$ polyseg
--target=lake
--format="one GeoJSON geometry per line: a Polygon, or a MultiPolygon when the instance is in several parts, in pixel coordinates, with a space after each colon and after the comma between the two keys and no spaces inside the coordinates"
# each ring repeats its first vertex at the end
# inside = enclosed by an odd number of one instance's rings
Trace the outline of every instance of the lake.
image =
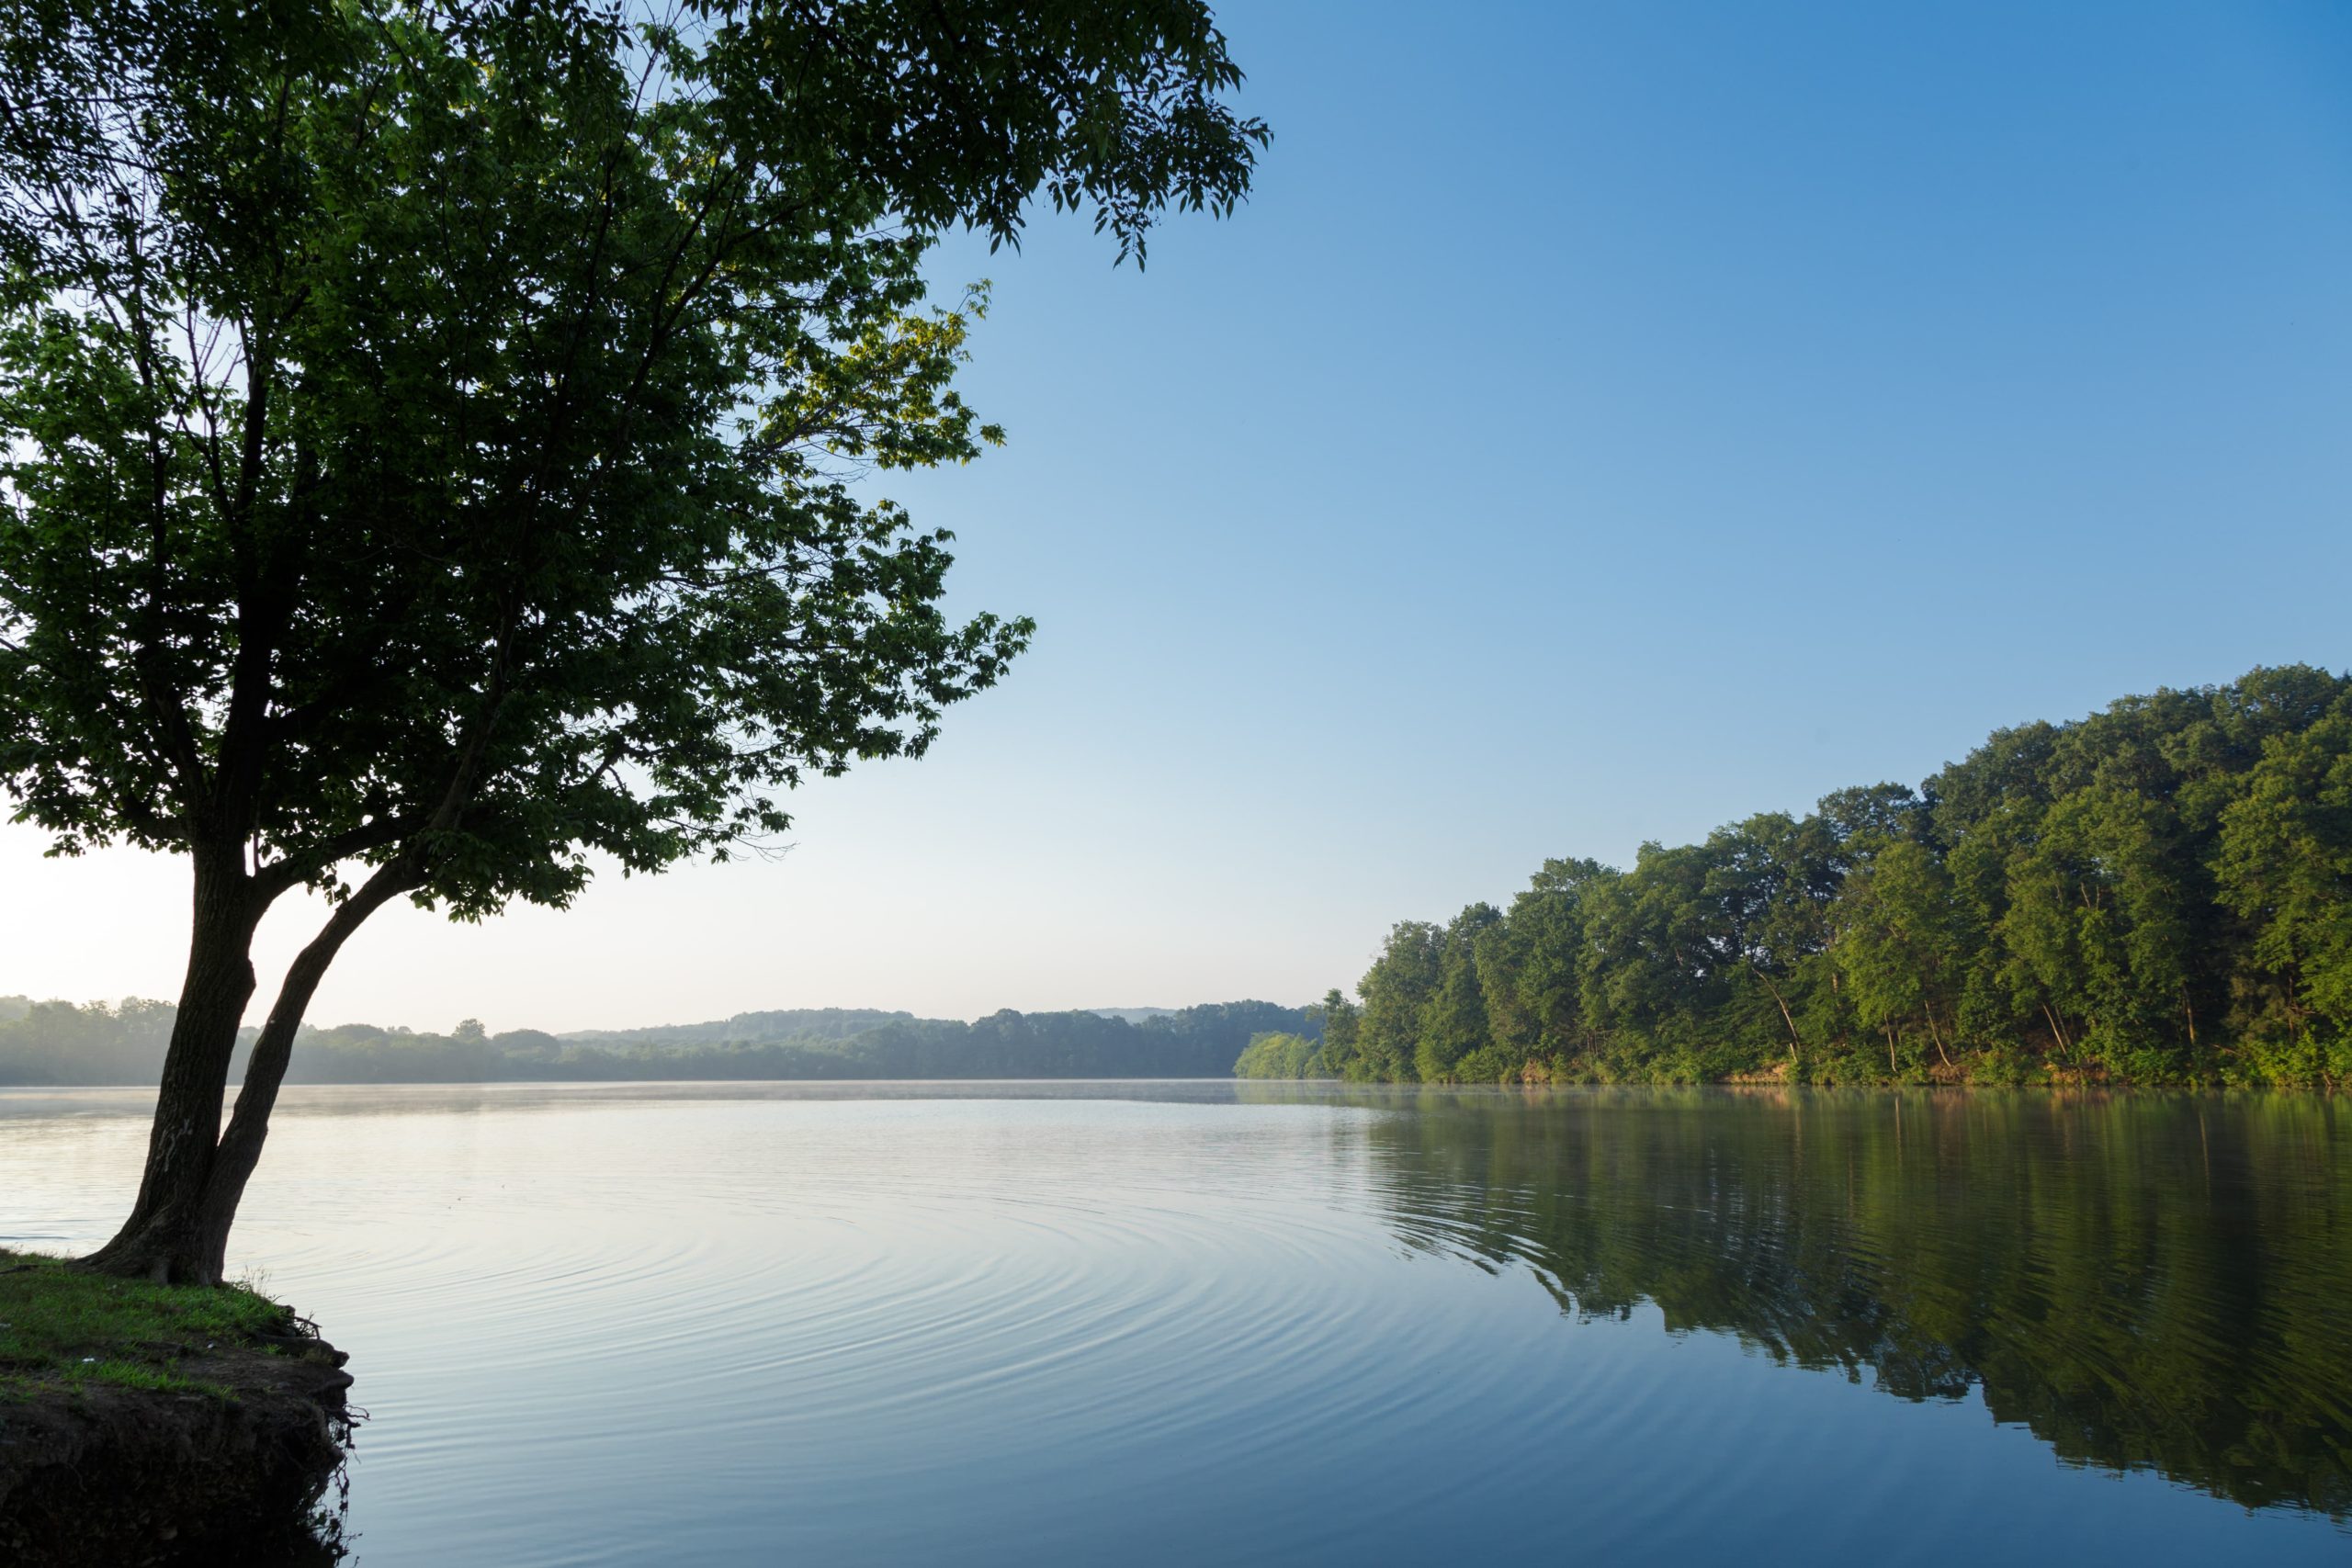
{"type": "MultiPolygon", "coordinates": [[[[231,1267],[301,1309],[349,1354],[365,1423],[352,1463],[347,1525],[361,1564],[1396,1563],[1500,1562],[2343,1563],[2352,1542],[2352,1115],[2313,1097],[1359,1089],[1131,1081],[1114,1084],[485,1086],[288,1089],[232,1247],[231,1267]]],[[[136,1185],[151,1096],[115,1090],[0,1091],[0,1244],[79,1251],[110,1234],[136,1185]]]]}

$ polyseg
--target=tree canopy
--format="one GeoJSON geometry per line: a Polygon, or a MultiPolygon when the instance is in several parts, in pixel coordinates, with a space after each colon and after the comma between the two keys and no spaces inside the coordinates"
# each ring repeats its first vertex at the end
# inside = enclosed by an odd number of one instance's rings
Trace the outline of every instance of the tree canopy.
{"type": "Polygon", "coordinates": [[[785,827],[777,795],[807,773],[925,748],[944,706],[992,682],[1029,634],[1026,621],[942,615],[948,536],[857,489],[865,472],[965,461],[995,438],[950,386],[984,295],[924,310],[921,258],[952,221],[1014,238],[1033,190],[1094,211],[1138,259],[1148,220],[1167,202],[1227,209],[1242,189],[1259,133],[1217,99],[1238,77],[1199,6],[696,6],[656,20],[584,6],[101,6],[22,11],[6,56],[0,220],[11,297],[0,345],[0,426],[11,515],[0,545],[0,762],[27,815],[70,850],[118,840],[177,851],[217,838],[244,844],[261,886],[329,886],[354,860],[462,914],[573,896],[597,851],[637,871],[785,827]]]}

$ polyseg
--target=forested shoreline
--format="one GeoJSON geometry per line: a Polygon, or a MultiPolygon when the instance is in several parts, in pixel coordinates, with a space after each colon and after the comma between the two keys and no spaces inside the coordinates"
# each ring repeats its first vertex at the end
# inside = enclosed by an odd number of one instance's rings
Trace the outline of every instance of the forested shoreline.
{"type": "Polygon", "coordinates": [[[1696,1081],[1769,1077],[1792,1082],[2246,1084],[2338,1088],[2352,1077],[2352,678],[2303,665],[2260,669],[2227,684],[2125,698],[2082,720],[2006,728],[1916,788],[1888,783],[1838,791],[1804,818],[1768,812],[1719,829],[1700,845],[1644,845],[1630,871],[1582,860],[1550,860],[1507,908],[1475,903],[1445,923],[1399,922],[1352,997],[1328,995],[1320,1046],[1262,1041],[1237,1063],[1238,1075],[1434,1082],[1696,1081]]]}
{"type": "MultiPolygon", "coordinates": [[[[1226,1077],[1243,1045],[1261,1033],[1317,1029],[1311,1010],[1256,1001],[1200,1005],[1130,1020],[1122,1010],[1026,1013],[1005,1010],[971,1022],[873,1010],[799,1010],[748,1013],[700,1024],[555,1035],[530,1029],[492,1033],[473,1020],[445,1034],[356,1024],[304,1029],[298,1034],[286,1081],[306,1083],[1051,1077],[1226,1077]]],[[[34,1001],[0,997],[0,1085],[154,1085],[176,1014],[169,1003],[131,999],[117,1005],[34,1001]]],[[[240,1081],[256,1032],[248,1028],[240,1041],[230,1074],[240,1081]]]]}

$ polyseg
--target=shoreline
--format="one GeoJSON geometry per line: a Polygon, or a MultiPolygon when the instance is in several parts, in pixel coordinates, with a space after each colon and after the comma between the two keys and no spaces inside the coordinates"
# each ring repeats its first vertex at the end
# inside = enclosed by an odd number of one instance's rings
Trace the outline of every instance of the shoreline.
{"type": "MultiPolygon", "coordinates": [[[[2248,1096],[2337,1098],[2352,1091],[2352,1082],[2305,1083],[2140,1080],[2094,1077],[2044,1077],[2020,1082],[1932,1078],[1908,1081],[1810,1079],[1774,1074],[1738,1074],[1712,1077],[1585,1077],[1442,1080],[1271,1077],[1065,1077],[808,1078],[468,1079],[288,1085],[286,1097],[362,1095],[395,1092],[597,1098],[793,1098],[812,1100],[1125,1098],[1154,1089],[1182,1089],[1208,1099],[1228,1090],[1261,1091],[1284,1088],[1354,1091],[1509,1091],[1517,1095],[1623,1090],[1701,1090],[1974,1096],[2121,1094],[2223,1099],[2248,1096]]],[[[89,1096],[91,1105],[153,1104],[154,1086],[119,1083],[65,1084],[0,1084],[0,1101],[73,1101],[89,1096]]]]}
{"type": "Polygon", "coordinates": [[[288,1307],[241,1287],[162,1286],[76,1272],[62,1258],[0,1252],[0,1559],[56,1565],[266,1562],[273,1546],[283,1562],[337,1561],[337,1522],[322,1503],[345,1461],[356,1416],[347,1404],[347,1358],[288,1307]]]}

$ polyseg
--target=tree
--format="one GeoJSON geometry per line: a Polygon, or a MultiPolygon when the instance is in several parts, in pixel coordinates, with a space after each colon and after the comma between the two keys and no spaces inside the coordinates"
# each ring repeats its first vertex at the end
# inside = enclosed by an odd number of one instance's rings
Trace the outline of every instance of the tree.
{"type": "Polygon", "coordinates": [[[1803,1043],[1797,1010],[1806,1000],[1806,984],[1830,942],[1831,908],[1850,859],[1851,834],[1842,834],[1820,814],[1799,820],[1770,812],[1712,833],[1703,850],[1710,863],[1702,884],[1715,965],[1734,986],[1768,999],[1778,1024],[1771,1049],[1798,1059],[1803,1043]]]}
{"type": "Polygon", "coordinates": [[[1403,921],[1393,927],[1382,952],[1357,987],[1363,1003],[1356,1030],[1356,1049],[1363,1070],[1374,1078],[1411,1080],[1414,1077],[1424,1010],[1440,985],[1444,931],[1427,922],[1403,921]]]}
{"type": "Polygon", "coordinates": [[[1269,1032],[1254,1036],[1232,1066],[1236,1077],[1295,1079],[1324,1076],[1319,1041],[1295,1033],[1269,1032]]]}
{"type": "Polygon", "coordinates": [[[1890,1077],[1900,1071],[1893,1058],[1899,1031],[1914,1023],[1923,1027],[1942,1066],[1950,1069],[1966,956],[1966,930],[1950,876],[1931,852],[1915,840],[1898,840],[1879,849],[1867,870],[1850,879],[1839,902],[1837,955],[1858,1020],[1865,1029],[1883,1032],[1888,1042],[1890,1077]]]}
{"type": "Polygon", "coordinates": [[[1358,1043],[1362,1011],[1336,987],[1328,991],[1320,1005],[1319,1021],[1323,1030],[1322,1070],[1330,1077],[1350,1077],[1360,1076],[1362,1069],[1358,1043]]]}
{"type": "Polygon", "coordinates": [[[2222,814],[2218,874],[2222,899],[2255,926],[2252,958],[2278,986],[2271,1013],[2290,1045],[2309,1054],[2323,1078],[2333,1083],[2352,1074],[2352,714],[2327,716],[2302,733],[2278,736],[2268,740],[2242,795],[2222,814]]]}
{"type": "Polygon", "coordinates": [[[1513,902],[1506,918],[1506,937],[1487,943],[1480,974],[1490,1000],[1490,1016],[1510,1021],[1496,1027],[1497,1043],[1521,1049],[1525,1056],[1569,1057],[1592,1043],[1578,998],[1579,967],[1585,937],[1586,902],[1592,889],[1616,878],[1617,873],[1590,859],[1549,859],[1513,902]],[[1502,990],[1510,993],[1509,1003],[1495,1008],[1493,1000],[1502,990]]]}
{"type": "Polygon", "coordinates": [[[1489,906],[1481,902],[1464,909],[1446,928],[1439,947],[1437,984],[1421,1007],[1414,1055],[1417,1075],[1422,1081],[1449,1082],[1455,1079],[1457,1064],[1490,1048],[1487,1001],[1482,989],[1476,958],[1479,942],[1500,923],[1501,917],[1489,906]]]}
{"type": "Polygon", "coordinates": [[[1027,621],[943,615],[949,536],[859,491],[865,475],[967,460],[994,440],[951,384],[984,298],[926,310],[921,261],[954,224],[1014,242],[1033,199],[1087,209],[1140,265],[1148,228],[1168,206],[1227,213],[1244,194],[1265,129],[1226,105],[1240,76],[1201,0],[957,0],[937,5],[697,0],[659,17],[566,0],[267,0],[259,6],[0,0],[0,779],[64,854],[112,841],[187,854],[194,875],[190,950],[142,1182],[130,1219],[93,1266],[173,1280],[213,1280],[308,999],[342,946],[375,910],[401,897],[474,920],[514,899],[564,906],[605,857],[628,874],[784,830],[783,795],[808,774],[926,749],[944,707],[993,683],[1030,635],[1027,621]],[[284,977],[227,1131],[219,1132],[229,1055],[254,987],[249,944],[265,911],[297,888],[322,891],[333,913],[284,977]]]}
{"type": "Polygon", "coordinates": [[[1725,829],[1702,845],[1668,849],[1654,843],[1642,845],[1632,871],[1593,888],[1587,899],[1578,1005],[1586,1019],[1669,1077],[1696,1079],[1754,1067],[1775,1053],[1790,1051],[1792,1028],[1773,989],[1757,972],[1769,959],[1750,924],[1769,909],[1778,874],[1768,870],[1746,829],[1725,829]]]}
{"type": "Polygon", "coordinates": [[[2175,818],[2167,804],[2100,784],[2061,796],[2043,815],[2035,844],[2011,860],[2007,912],[1999,928],[2018,972],[2052,1010],[2053,1029],[2067,1032],[2066,1049],[2135,1077],[2155,1076],[2198,1046],[2188,896],[2194,885],[2177,847],[2175,818]]]}

